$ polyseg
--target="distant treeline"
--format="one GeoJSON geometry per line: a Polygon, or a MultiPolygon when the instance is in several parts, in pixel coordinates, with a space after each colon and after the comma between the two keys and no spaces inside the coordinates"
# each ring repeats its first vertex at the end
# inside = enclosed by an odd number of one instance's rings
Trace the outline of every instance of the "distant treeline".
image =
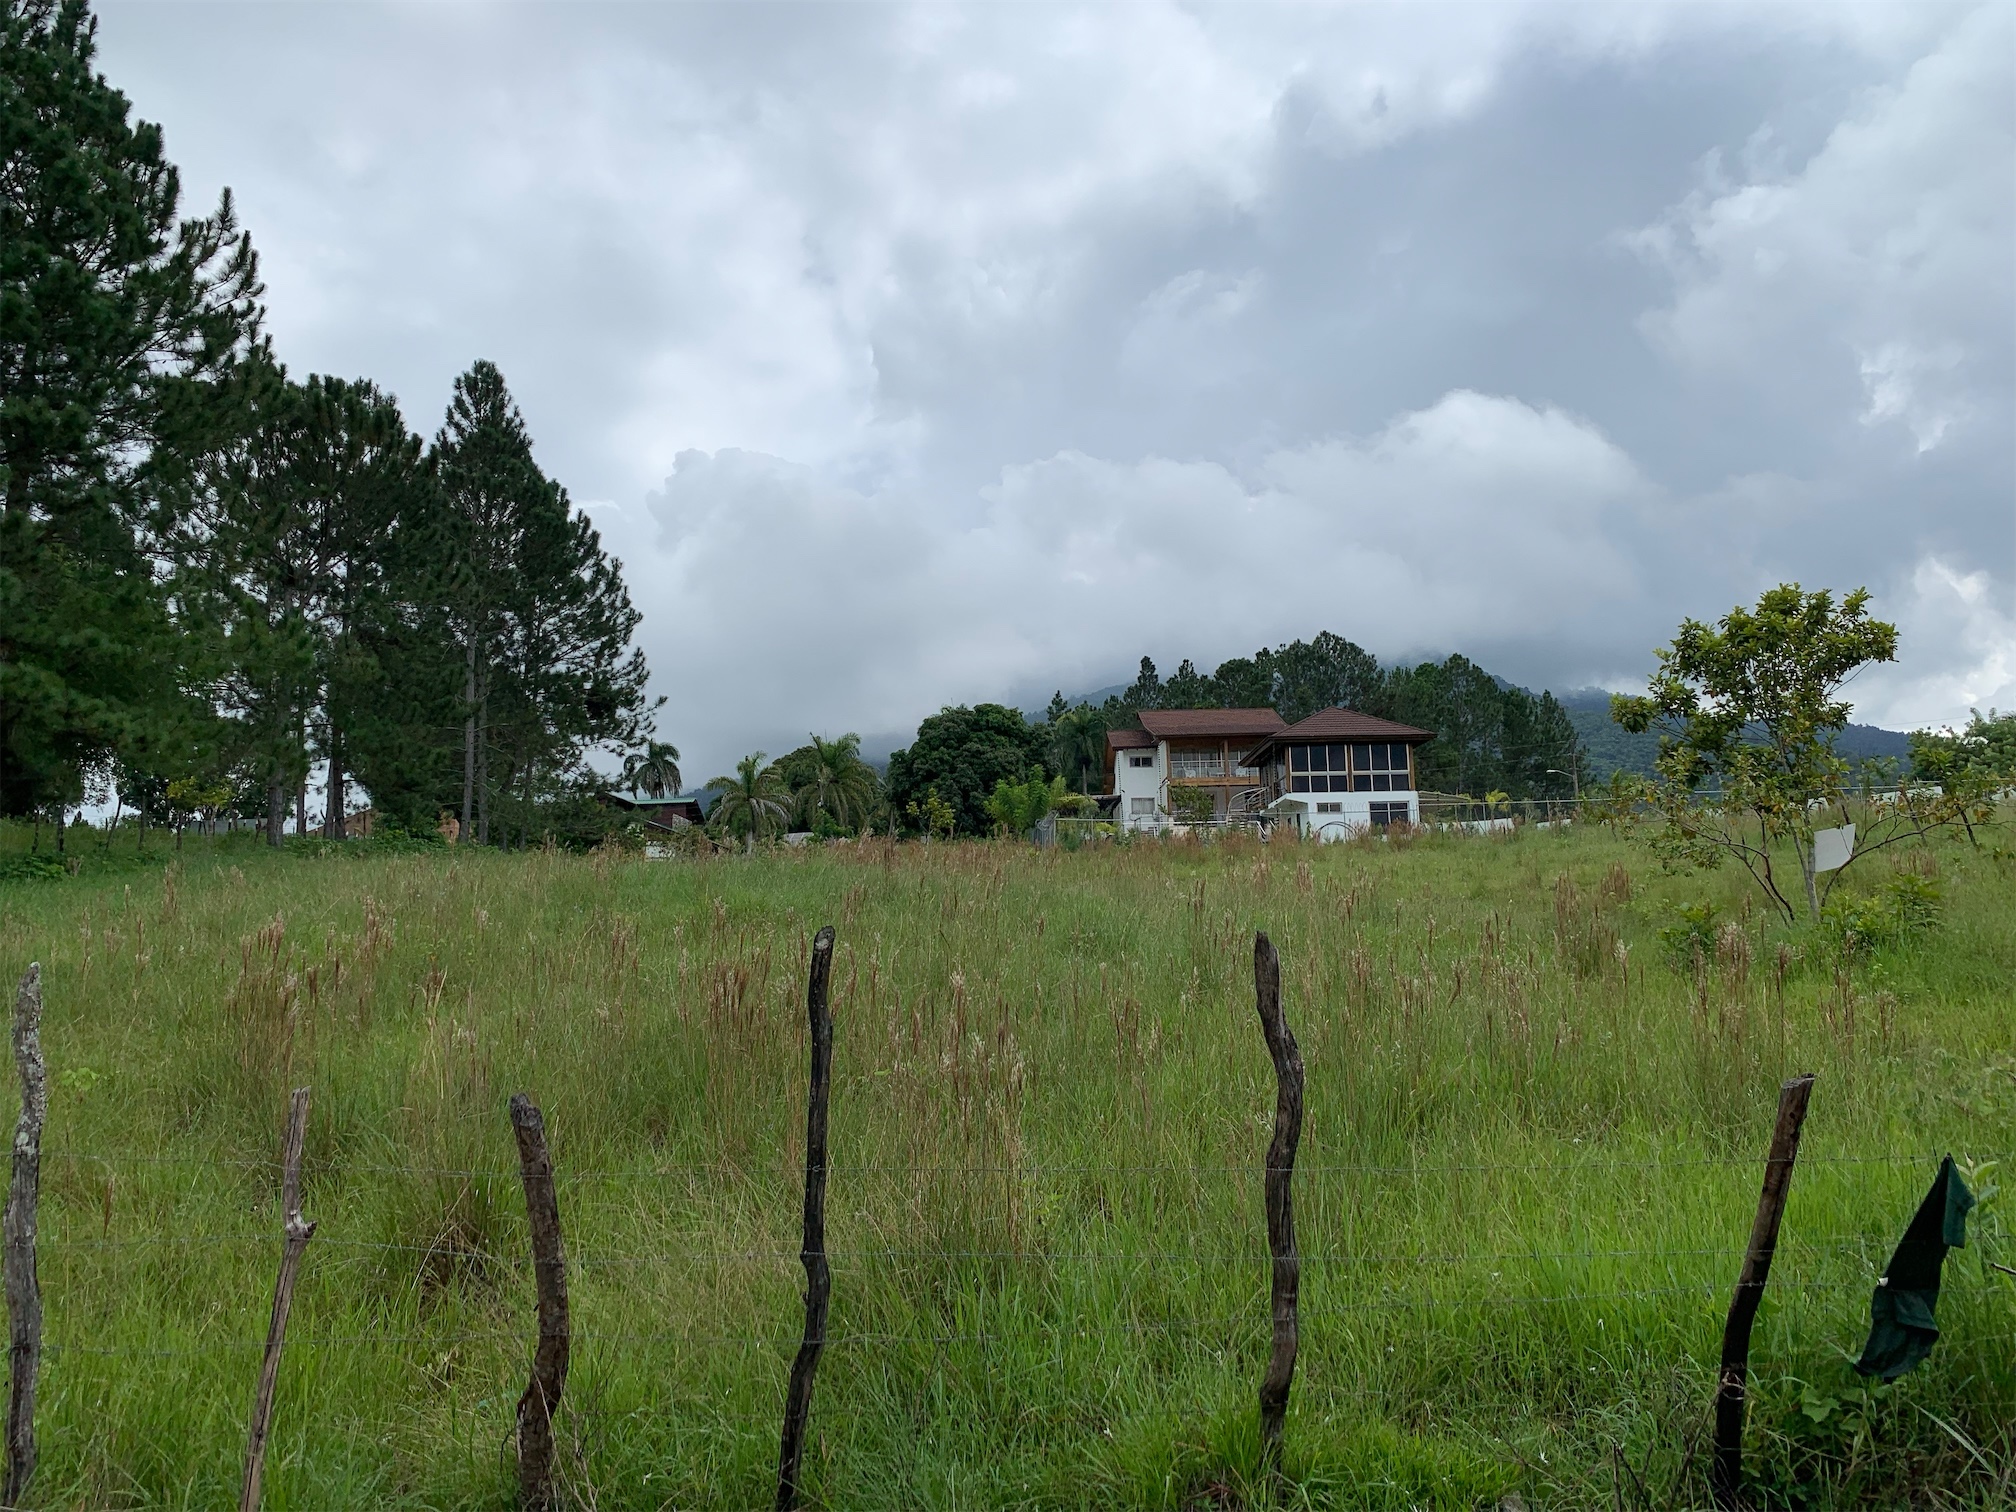
{"type": "Polygon", "coordinates": [[[288,376],[264,334],[256,256],[226,194],[212,215],[186,219],[158,127],[129,120],[128,101],[94,72],[95,24],[83,4],[25,3],[0,9],[0,133],[6,139],[7,191],[0,195],[0,817],[62,813],[93,797],[160,820],[226,814],[305,820],[308,770],[326,762],[330,827],[340,835],[349,783],[361,782],[383,815],[429,830],[447,810],[476,842],[521,840],[591,813],[584,753],[596,743],[628,748],[649,734],[644,662],[629,642],[638,617],[594,530],[535,461],[524,423],[496,367],[479,361],[462,376],[431,445],[412,431],[393,398],[368,380],[288,376]]]}
{"type": "Polygon", "coordinates": [[[892,823],[916,831],[929,828],[933,801],[955,833],[987,833],[994,823],[985,804],[997,785],[1061,775],[1072,793],[1103,793],[1106,734],[1111,729],[1136,727],[1142,710],[1208,707],[1272,707],[1290,724],[1324,708],[1341,705],[1432,731],[1437,737],[1417,753],[1423,788],[1479,796],[1496,791],[1518,799],[1569,796],[1591,776],[1573,725],[1556,699],[1506,684],[1459,654],[1440,662],[1382,668],[1372,654],[1345,638],[1327,632],[1224,662],[1205,675],[1186,658],[1166,680],[1144,655],[1134,684],[1097,702],[1056,694],[1038,719],[996,703],[946,709],[922,722],[915,741],[889,759],[884,812],[892,823]]]}
{"type": "Polygon", "coordinates": [[[1574,724],[1552,693],[1533,694],[1493,676],[1461,654],[1439,661],[1383,668],[1370,652],[1339,635],[1327,632],[1224,662],[1205,675],[1186,658],[1166,680],[1145,655],[1133,685],[1096,705],[1053,697],[1047,721],[1055,732],[1058,767],[1075,790],[1102,770],[1106,730],[1133,726],[1143,709],[1214,707],[1272,707],[1289,723],[1338,705],[1434,732],[1436,739],[1418,751],[1418,779],[1427,789],[1478,795],[1497,790],[1517,799],[1569,796],[1590,774],[1574,724]]]}

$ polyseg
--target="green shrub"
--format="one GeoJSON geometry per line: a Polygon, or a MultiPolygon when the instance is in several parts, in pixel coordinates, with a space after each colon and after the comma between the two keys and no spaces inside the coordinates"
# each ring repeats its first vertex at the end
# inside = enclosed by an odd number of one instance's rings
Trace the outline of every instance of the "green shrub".
{"type": "Polygon", "coordinates": [[[1896,915],[1901,932],[1907,935],[1935,931],[1942,925],[1944,914],[1943,893],[1937,881],[1911,872],[1900,872],[1886,884],[1885,893],[1896,915]]]}
{"type": "Polygon", "coordinates": [[[1935,931],[1943,921],[1943,899],[1937,882],[1913,873],[1898,873],[1877,893],[1836,893],[1823,908],[1821,931],[1846,955],[1856,955],[1896,947],[1913,936],[1935,931]]]}
{"type": "Polygon", "coordinates": [[[0,882],[20,881],[60,880],[69,874],[64,861],[56,857],[32,853],[0,858],[0,882]]]}
{"type": "Polygon", "coordinates": [[[1697,960],[1712,962],[1715,956],[1717,927],[1717,906],[1711,899],[1692,904],[1680,904],[1675,907],[1673,921],[1660,929],[1658,935],[1664,955],[1672,969],[1685,973],[1694,971],[1697,960]]]}

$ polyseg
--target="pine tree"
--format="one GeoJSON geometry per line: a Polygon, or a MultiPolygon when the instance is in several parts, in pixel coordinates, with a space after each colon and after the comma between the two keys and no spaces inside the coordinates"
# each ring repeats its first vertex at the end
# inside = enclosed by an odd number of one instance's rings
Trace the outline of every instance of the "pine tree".
{"type": "Polygon", "coordinates": [[[1372,713],[1384,683],[1375,657],[1356,644],[1326,630],[1307,643],[1299,640],[1278,648],[1270,658],[1274,679],[1273,704],[1284,719],[1292,724],[1326,707],[1341,706],[1372,713]]]}
{"type": "Polygon", "coordinates": [[[204,661],[214,670],[210,696],[234,721],[236,763],[243,781],[263,792],[268,843],[280,844],[288,796],[299,791],[309,768],[308,725],[320,691],[317,612],[326,572],[326,531],[302,461],[305,395],[264,352],[243,374],[243,403],[249,424],[240,440],[204,459],[189,525],[182,596],[194,623],[215,628],[214,646],[204,661]]]}
{"type": "Polygon", "coordinates": [[[308,502],[318,547],[312,590],[320,704],[314,723],[318,747],[327,764],[327,834],[344,839],[347,779],[353,760],[353,730],[379,720],[386,680],[377,652],[384,622],[398,613],[400,585],[390,567],[404,556],[402,536],[424,529],[429,518],[421,440],[408,429],[394,400],[371,383],[311,376],[301,395],[294,459],[298,488],[308,502]]]}
{"type": "Polygon", "coordinates": [[[493,809],[503,802],[524,836],[535,804],[558,781],[576,774],[586,745],[633,746],[649,732],[645,660],[629,643],[638,620],[616,563],[607,556],[589,520],[571,509],[566,492],[539,470],[523,420],[497,367],[480,360],[459,379],[434,451],[443,504],[445,560],[453,563],[446,596],[463,659],[463,825],[478,843],[489,844],[493,809]]]}
{"type": "Polygon", "coordinates": [[[167,551],[187,476],[184,459],[201,453],[229,420],[216,393],[257,333],[259,287],[250,239],[237,231],[228,191],[213,216],[178,221],[179,181],[155,126],[128,121],[128,101],[93,71],[95,25],[83,0],[0,0],[0,813],[20,814],[79,797],[86,776],[121,755],[170,742],[175,721],[190,714],[167,551]]]}
{"type": "Polygon", "coordinates": [[[1160,708],[1162,691],[1162,681],[1151,658],[1144,655],[1141,659],[1139,670],[1135,680],[1119,697],[1122,703],[1135,710],[1160,708]]]}

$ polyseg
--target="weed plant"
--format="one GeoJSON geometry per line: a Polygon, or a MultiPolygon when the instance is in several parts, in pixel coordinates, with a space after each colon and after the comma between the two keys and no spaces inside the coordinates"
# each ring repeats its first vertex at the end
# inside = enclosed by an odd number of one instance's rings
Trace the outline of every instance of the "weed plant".
{"type": "Polygon", "coordinates": [[[48,1328],[35,1506],[211,1508],[231,1502],[280,1242],[276,1161],[289,1086],[314,1087],[305,1211],[317,1222],[294,1311],[265,1480],[269,1508],[494,1508],[513,1504],[510,1428],[534,1338],[531,1268],[505,1099],[524,1088],[543,1106],[557,1161],[577,1336],[561,1426],[567,1494],[582,1507],[754,1510],[772,1499],[781,1397],[799,1329],[806,952],[818,925],[835,923],[831,1341],[819,1375],[807,1467],[815,1503],[838,1508],[1486,1507],[1515,1491],[1531,1507],[1701,1506],[1720,1326],[1753,1214],[1779,1082],[1806,1069],[1819,1076],[1753,1356],[1749,1459],[1759,1496],[1781,1506],[2005,1506],[2016,1484],[2016,1279],[1992,1164],[2016,1149],[2016,867],[2002,831],[1870,862],[1822,928],[1778,925],[1728,875],[1664,876],[1625,837],[1583,829],[1329,845],[1152,842],[1043,852],[1016,843],[850,845],[719,860],[300,848],[196,840],[147,860],[90,850],[78,874],[0,881],[0,980],[43,962],[51,1090],[39,1259],[48,1328]],[[1303,1259],[1301,1346],[1280,1485],[1259,1478],[1255,1394],[1269,1335],[1261,1167],[1275,1091],[1251,996],[1254,929],[1280,947],[1287,1011],[1307,1063],[1307,1117],[1294,1189],[1303,1259]],[[1868,1392],[1851,1372],[1875,1279],[1946,1150],[1982,1193],[1969,1248],[1951,1257],[1932,1360],[1893,1388],[1868,1392]]]}

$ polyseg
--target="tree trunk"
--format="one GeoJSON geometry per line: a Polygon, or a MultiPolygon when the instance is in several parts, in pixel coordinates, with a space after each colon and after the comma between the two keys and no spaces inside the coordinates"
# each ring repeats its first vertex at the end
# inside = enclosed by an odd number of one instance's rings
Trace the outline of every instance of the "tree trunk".
{"type": "Polygon", "coordinates": [[[477,777],[476,798],[478,807],[477,822],[477,843],[483,846],[489,844],[489,825],[490,817],[488,769],[487,693],[478,703],[477,777]]]}
{"type": "MultiPolygon", "coordinates": [[[[285,820],[285,792],[280,775],[277,771],[269,776],[267,787],[267,837],[269,846],[277,848],[281,845],[285,820]]],[[[144,844],[144,816],[142,822],[144,844]]]]}
{"type": "Polygon", "coordinates": [[[467,839],[472,835],[473,801],[475,774],[476,730],[476,701],[475,697],[476,651],[473,633],[466,647],[464,697],[465,709],[463,789],[460,818],[460,838],[467,839]]]}
{"type": "Polygon", "coordinates": [[[332,730],[329,763],[328,790],[328,807],[325,819],[325,830],[330,839],[343,840],[347,838],[345,811],[347,803],[346,788],[346,776],[343,765],[343,742],[339,731],[332,730]]]}
{"type": "Polygon", "coordinates": [[[1814,867],[1815,857],[1812,845],[1795,837],[1794,843],[1800,866],[1810,919],[1817,922],[1820,916],[1820,904],[1817,891],[1816,873],[1814,867]]]}

